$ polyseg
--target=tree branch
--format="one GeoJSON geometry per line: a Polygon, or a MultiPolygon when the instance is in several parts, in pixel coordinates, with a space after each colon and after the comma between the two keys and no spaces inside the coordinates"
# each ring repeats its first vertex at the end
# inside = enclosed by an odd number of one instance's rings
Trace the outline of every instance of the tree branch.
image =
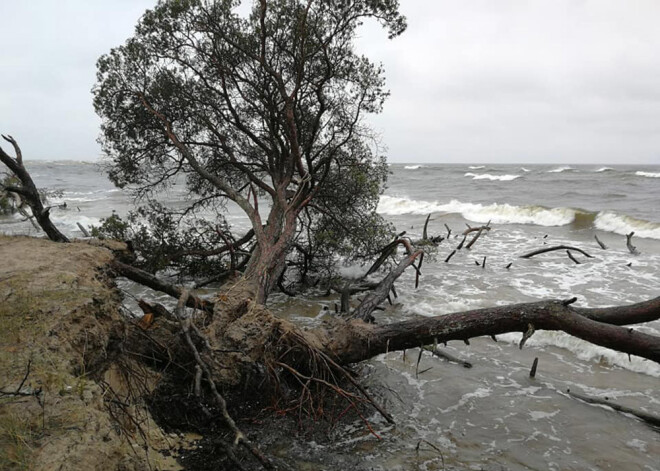
{"type": "MultiPolygon", "coordinates": [[[[582,314],[600,314],[602,310],[576,309],[562,301],[543,301],[534,303],[525,303],[463,312],[434,317],[417,319],[378,326],[352,321],[348,343],[338,337],[330,350],[337,352],[342,363],[351,363],[363,360],[387,351],[400,350],[417,347],[421,344],[430,344],[455,340],[466,340],[472,337],[497,335],[510,332],[528,332],[531,324],[535,330],[561,331],[600,346],[635,355],[660,363],[660,338],[627,328],[595,321],[582,314]]],[[[616,319],[626,318],[636,320],[638,311],[650,308],[645,302],[634,305],[611,308],[610,315],[616,319]]],[[[655,320],[660,318],[660,304],[657,299],[653,302],[655,320]]]]}

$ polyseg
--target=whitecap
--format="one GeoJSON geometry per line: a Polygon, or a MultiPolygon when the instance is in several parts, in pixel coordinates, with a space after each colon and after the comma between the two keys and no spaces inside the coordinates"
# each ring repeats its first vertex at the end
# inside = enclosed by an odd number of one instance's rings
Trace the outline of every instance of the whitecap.
{"type": "Polygon", "coordinates": [[[548,170],[547,173],[560,173],[566,171],[574,170],[572,167],[568,166],[563,166],[550,170],[548,170]]]}
{"type": "MultiPolygon", "coordinates": [[[[660,376],[660,365],[636,356],[629,357],[627,354],[596,345],[561,332],[537,331],[533,337],[528,340],[527,344],[531,347],[542,347],[550,345],[566,349],[574,353],[579,359],[587,361],[597,361],[621,367],[625,369],[657,377],[660,376]]],[[[520,340],[521,334],[506,334],[497,337],[501,340],[516,343],[520,340]]]]}
{"type": "Polygon", "coordinates": [[[598,169],[594,172],[600,173],[603,172],[615,170],[613,168],[609,167],[602,167],[598,169]]]}
{"type": "Polygon", "coordinates": [[[602,211],[597,214],[594,223],[595,227],[601,230],[624,235],[634,231],[636,236],[644,238],[660,239],[660,223],[655,223],[625,215],[623,215],[610,211],[602,211]]]}
{"type": "Polygon", "coordinates": [[[379,200],[378,213],[389,215],[416,214],[426,214],[434,212],[461,213],[464,218],[472,221],[485,223],[489,221],[498,224],[532,224],[544,226],[560,226],[572,223],[575,218],[576,212],[570,208],[546,208],[539,206],[519,206],[495,203],[488,205],[466,203],[456,200],[452,200],[448,203],[433,202],[383,195],[379,200]]]}
{"type": "Polygon", "coordinates": [[[422,167],[422,165],[409,165],[404,167],[404,168],[410,170],[414,170],[418,169],[422,167]]]}
{"type": "Polygon", "coordinates": [[[530,172],[530,170],[524,167],[521,167],[521,170],[524,172],[530,172]]]}
{"type": "Polygon", "coordinates": [[[502,175],[480,174],[475,174],[471,172],[467,172],[464,176],[468,177],[472,177],[473,180],[481,180],[485,179],[493,181],[509,181],[514,180],[520,177],[520,175],[502,175]]]}
{"type": "Polygon", "coordinates": [[[634,173],[636,174],[634,175],[647,177],[654,178],[660,178],[660,172],[650,172],[642,171],[638,171],[634,173]]]}
{"type": "Polygon", "coordinates": [[[467,168],[475,170],[478,169],[483,169],[486,167],[482,165],[478,165],[480,166],[470,166],[467,168]]]}
{"type": "Polygon", "coordinates": [[[65,232],[80,232],[77,225],[79,223],[88,229],[92,226],[96,226],[100,225],[100,218],[83,216],[78,212],[69,211],[71,212],[56,212],[51,214],[51,218],[56,225],[61,226],[65,232]]]}

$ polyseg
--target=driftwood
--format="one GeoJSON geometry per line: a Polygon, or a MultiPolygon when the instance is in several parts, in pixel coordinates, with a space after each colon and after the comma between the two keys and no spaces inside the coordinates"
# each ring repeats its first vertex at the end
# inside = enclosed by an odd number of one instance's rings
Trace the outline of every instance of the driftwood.
{"type": "Polygon", "coordinates": [[[594,235],[594,237],[596,241],[601,248],[601,249],[606,250],[607,248],[607,246],[599,239],[597,235],[594,235]]]}
{"type": "Polygon", "coordinates": [[[570,250],[566,250],[566,252],[570,260],[571,260],[576,264],[581,264],[581,262],[580,262],[571,254],[570,250]]]}
{"type": "Polygon", "coordinates": [[[484,230],[483,228],[479,228],[476,234],[471,240],[465,247],[465,248],[469,250],[479,238],[483,232],[484,230]]]}
{"type": "Polygon", "coordinates": [[[428,245],[426,244],[437,245],[445,239],[442,235],[433,236],[429,237],[428,232],[428,224],[430,220],[431,212],[426,219],[423,227],[422,238],[417,240],[412,241],[412,244],[416,246],[421,245],[428,245]]]}
{"type": "Polygon", "coordinates": [[[642,304],[604,309],[576,309],[570,306],[576,299],[561,301],[546,301],[510,305],[462,312],[435,317],[423,318],[382,325],[370,325],[352,331],[331,348],[339,356],[341,363],[351,363],[363,360],[388,351],[414,348],[420,345],[467,339],[480,336],[489,336],[512,332],[524,332],[543,330],[561,331],[598,345],[645,358],[660,363],[660,338],[628,328],[593,320],[583,314],[624,323],[637,322],[642,310],[653,311],[655,319],[660,318],[660,297],[642,304]],[[603,311],[610,315],[601,315],[603,311]]]}
{"type": "Polygon", "coordinates": [[[37,223],[47,235],[50,240],[57,242],[69,242],[68,238],[57,229],[50,219],[50,208],[43,205],[40,194],[29,173],[25,168],[23,164],[23,158],[21,150],[15,139],[11,136],[2,135],[2,138],[13,146],[16,157],[13,158],[9,155],[0,147],[0,161],[17,177],[21,184],[20,186],[7,186],[3,187],[4,190],[18,195],[28,204],[37,223]]]}
{"type": "Polygon", "coordinates": [[[626,235],[626,245],[631,254],[635,255],[639,255],[640,253],[634,245],[632,245],[632,241],[631,243],[632,238],[635,233],[634,231],[626,235]]]}
{"type": "MultiPolygon", "coordinates": [[[[413,264],[417,258],[420,258],[420,265],[423,255],[423,251],[414,249],[406,239],[397,239],[396,243],[405,245],[407,255],[378,285],[372,292],[367,295],[357,308],[353,312],[352,317],[368,321],[372,319],[371,313],[387,298],[392,289],[394,283],[399,276],[401,276],[407,267],[413,264]]],[[[419,268],[416,268],[417,274],[419,277],[419,268]]],[[[418,284],[418,277],[415,283],[418,284]]]]}
{"type": "Polygon", "coordinates": [[[483,230],[488,231],[492,229],[491,227],[487,226],[478,226],[474,227],[468,226],[468,228],[467,229],[463,231],[462,235],[467,235],[473,232],[478,232],[476,231],[483,230]]]}
{"type": "Polygon", "coordinates": [[[466,368],[471,368],[473,367],[472,363],[454,356],[445,351],[440,349],[441,348],[424,347],[424,350],[431,352],[435,357],[442,358],[452,363],[456,363],[466,368]]]}
{"type": "Polygon", "coordinates": [[[649,322],[656,320],[660,317],[660,297],[626,306],[619,306],[603,308],[586,308],[572,307],[572,310],[581,316],[603,323],[621,326],[649,322]]]}
{"type": "Polygon", "coordinates": [[[463,238],[459,244],[456,248],[456,250],[460,250],[462,249],[467,237],[468,236],[464,235],[463,238]]]}
{"type": "Polygon", "coordinates": [[[584,255],[589,258],[595,258],[583,250],[572,246],[562,245],[557,246],[553,246],[536,250],[525,254],[520,256],[520,258],[530,258],[537,255],[553,251],[560,250],[569,250],[576,251],[584,255]]]}
{"type": "Polygon", "coordinates": [[[86,228],[79,222],[76,222],[77,225],[84,237],[90,237],[90,235],[86,228]]]}
{"type": "Polygon", "coordinates": [[[566,391],[568,395],[591,404],[602,405],[606,406],[618,412],[632,415],[655,427],[660,427],[660,416],[655,415],[642,411],[608,401],[608,397],[602,398],[595,397],[573,392],[570,389],[566,391]]]}
{"type": "Polygon", "coordinates": [[[529,374],[530,378],[535,378],[538,365],[538,357],[535,357],[529,374]]]}
{"type": "Polygon", "coordinates": [[[427,231],[428,225],[431,215],[431,213],[430,212],[426,219],[423,229],[422,240],[428,240],[428,235],[427,231]]]}

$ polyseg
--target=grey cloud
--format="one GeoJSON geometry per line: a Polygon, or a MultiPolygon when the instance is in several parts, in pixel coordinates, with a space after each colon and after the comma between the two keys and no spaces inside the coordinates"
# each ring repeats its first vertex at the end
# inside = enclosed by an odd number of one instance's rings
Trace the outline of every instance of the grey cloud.
{"type": "MultiPolygon", "coordinates": [[[[382,137],[391,161],[462,162],[555,162],[660,163],[660,30],[657,26],[660,4],[655,0],[624,2],[617,0],[402,0],[402,10],[409,16],[409,30],[391,42],[375,24],[364,25],[356,45],[368,56],[384,63],[391,95],[382,114],[368,118],[382,137]]],[[[156,2],[151,0],[32,0],[0,3],[2,63],[0,78],[0,131],[15,134],[30,157],[92,159],[101,151],[95,142],[99,123],[92,109],[90,90],[94,82],[95,60],[129,36],[142,11],[156,2]]]]}

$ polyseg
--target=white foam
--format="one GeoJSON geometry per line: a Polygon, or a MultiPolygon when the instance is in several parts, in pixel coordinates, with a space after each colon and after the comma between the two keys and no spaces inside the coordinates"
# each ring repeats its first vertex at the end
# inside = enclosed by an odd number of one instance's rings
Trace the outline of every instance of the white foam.
{"type": "Polygon", "coordinates": [[[78,233],[80,232],[77,225],[78,222],[83,226],[88,229],[93,225],[97,226],[100,225],[100,218],[90,217],[84,216],[77,212],[70,211],[72,212],[56,212],[51,214],[51,218],[55,224],[62,227],[65,232],[69,232],[73,231],[78,233]]]}
{"type": "Polygon", "coordinates": [[[610,167],[602,167],[598,169],[595,171],[599,173],[602,172],[611,171],[614,169],[610,167]]]}
{"type": "Polygon", "coordinates": [[[368,268],[363,265],[359,264],[348,264],[344,265],[339,265],[338,270],[339,274],[344,278],[349,279],[358,279],[363,277],[366,272],[368,268]]]}
{"type": "Polygon", "coordinates": [[[660,239],[660,223],[655,223],[631,217],[632,216],[622,215],[609,211],[602,211],[597,214],[594,223],[595,227],[601,230],[612,232],[619,234],[628,234],[633,230],[636,236],[644,238],[660,239]]]}
{"type": "Polygon", "coordinates": [[[641,440],[637,439],[633,439],[626,442],[626,445],[637,450],[641,451],[642,453],[646,453],[647,451],[647,443],[641,440]]]}
{"type": "Polygon", "coordinates": [[[521,167],[521,170],[524,172],[530,172],[530,170],[524,167],[521,167]]]}
{"type": "Polygon", "coordinates": [[[489,221],[499,224],[532,224],[544,226],[560,226],[570,224],[575,218],[575,210],[568,208],[555,208],[549,209],[538,206],[518,206],[494,203],[489,205],[470,203],[464,203],[457,200],[452,200],[448,203],[444,203],[410,200],[412,199],[382,195],[377,209],[379,213],[389,215],[416,214],[426,214],[434,212],[460,213],[465,218],[472,221],[485,223],[489,221]]]}
{"type": "Polygon", "coordinates": [[[410,166],[406,166],[403,168],[410,170],[414,170],[418,169],[422,167],[422,165],[408,165],[410,166]]]}
{"type": "Polygon", "coordinates": [[[660,178],[660,172],[650,172],[642,171],[639,171],[635,172],[635,175],[653,178],[660,178]]]}
{"type": "Polygon", "coordinates": [[[530,416],[532,421],[545,420],[546,420],[553,417],[559,413],[561,411],[557,410],[556,410],[552,412],[538,411],[532,410],[527,412],[530,416]]]}
{"type": "Polygon", "coordinates": [[[483,169],[486,167],[482,165],[478,165],[480,166],[470,166],[467,168],[475,170],[478,169],[483,169]]]}
{"type": "MultiPolygon", "coordinates": [[[[531,347],[541,347],[551,345],[567,349],[571,351],[580,359],[587,361],[597,361],[606,363],[612,365],[616,365],[622,368],[656,377],[660,377],[660,365],[654,362],[648,361],[640,357],[632,356],[629,358],[627,354],[593,344],[561,332],[540,331],[528,340],[527,344],[531,347]]],[[[497,336],[503,340],[510,340],[504,336],[497,336]]],[[[521,335],[517,333],[517,340],[519,341],[521,335]]]]}
{"type": "Polygon", "coordinates": [[[477,388],[474,392],[463,394],[458,403],[445,409],[438,409],[442,414],[465,407],[469,403],[474,401],[474,399],[481,399],[486,398],[490,396],[492,392],[491,388],[486,387],[484,388],[477,388]]]}
{"type": "Polygon", "coordinates": [[[469,172],[464,174],[467,177],[472,177],[473,180],[480,180],[485,179],[493,181],[509,181],[514,180],[520,177],[520,175],[502,175],[480,174],[476,174],[469,172]]]}
{"type": "Polygon", "coordinates": [[[573,168],[569,166],[563,166],[550,170],[548,170],[547,173],[560,173],[566,171],[573,170],[573,168]]]}

